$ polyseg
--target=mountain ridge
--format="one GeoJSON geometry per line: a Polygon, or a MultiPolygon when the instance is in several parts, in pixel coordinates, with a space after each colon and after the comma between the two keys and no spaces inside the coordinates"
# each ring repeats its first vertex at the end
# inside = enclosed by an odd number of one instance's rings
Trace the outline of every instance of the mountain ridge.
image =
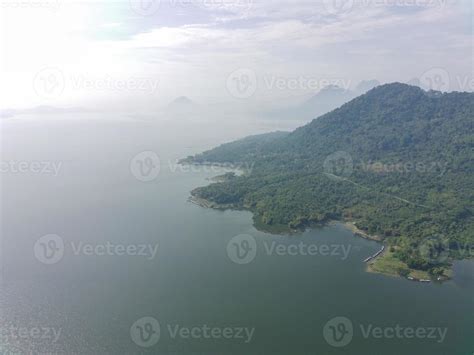
{"type": "Polygon", "coordinates": [[[187,162],[212,161],[211,156],[219,156],[219,160],[231,163],[246,163],[254,168],[247,174],[194,190],[194,196],[220,204],[251,210],[254,214],[255,225],[262,229],[294,230],[334,220],[351,221],[364,233],[379,236],[390,248],[397,266],[396,273],[405,274],[419,270],[429,273],[433,277],[448,277],[448,261],[433,260],[432,254],[437,251],[446,252],[452,258],[471,256],[474,243],[474,154],[474,93],[447,93],[426,92],[420,88],[400,83],[392,83],[379,86],[288,134],[259,145],[258,150],[243,146],[229,155],[225,154],[225,145],[187,160],[187,162]],[[427,242],[432,248],[425,251],[427,242]]]}

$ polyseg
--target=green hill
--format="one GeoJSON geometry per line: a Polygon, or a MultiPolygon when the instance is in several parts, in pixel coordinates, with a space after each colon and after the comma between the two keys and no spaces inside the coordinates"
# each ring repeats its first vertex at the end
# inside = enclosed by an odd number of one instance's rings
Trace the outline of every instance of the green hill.
{"type": "Polygon", "coordinates": [[[426,92],[417,87],[396,83],[377,87],[289,134],[272,135],[258,142],[258,136],[222,146],[186,160],[192,162],[247,163],[254,168],[250,173],[194,190],[193,195],[213,202],[253,211],[256,225],[262,229],[279,230],[300,229],[334,220],[353,221],[362,232],[378,236],[390,246],[391,257],[399,260],[407,269],[397,270],[404,275],[408,269],[424,270],[435,276],[441,275],[451,259],[473,257],[474,230],[474,94],[426,92]]]}

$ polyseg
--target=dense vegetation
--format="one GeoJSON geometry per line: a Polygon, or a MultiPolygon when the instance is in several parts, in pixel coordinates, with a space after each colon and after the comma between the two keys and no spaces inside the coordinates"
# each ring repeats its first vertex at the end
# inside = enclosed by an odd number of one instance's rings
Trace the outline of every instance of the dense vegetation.
{"type": "Polygon", "coordinates": [[[247,166],[247,163],[253,163],[260,155],[262,147],[273,141],[288,135],[288,132],[277,131],[265,134],[255,135],[244,138],[230,143],[224,144],[216,148],[201,154],[182,160],[182,162],[186,162],[202,164],[207,162],[212,163],[226,164],[227,163],[239,165],[243,163],[247,166]]]}
{"type": "Polygon", "coordinates": [[[474,94],[426,92],[417,87],[395,83],[378,87],[289,134],[280,133],[253,137],[222,146],[185,161],[194,163],[225,162],[254,166],[247,174],[194,190],[192,195],[222,204],[253,210],[256,224],[260,227],[299,229],[331,220],[354,220],[358,228],[370,234],[380,236],[390,245],[394,256],[413,269],[425,270],[434,275],[441,274],[450,257],[463,258],[473,256],[474,232],[474,94]]]}

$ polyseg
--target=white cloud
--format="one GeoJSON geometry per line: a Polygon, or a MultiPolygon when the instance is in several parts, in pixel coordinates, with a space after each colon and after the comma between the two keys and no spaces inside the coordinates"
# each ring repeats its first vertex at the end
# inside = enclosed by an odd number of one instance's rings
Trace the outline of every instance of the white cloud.
{"type": "MultiPolygon", "coordinates": [[[[191,0],[191,2],[167,6],[164,1],[157,17],[140,17],[128,7],[128,0],[120,7],[109,8],[105,5],[93,2],[64,4],[56,11],[41,9],[2,9],[2,53],[0,65],[1,80],[0,85],[1,107],[33,106],[39,104],[69,104],[105,102],[112,105],[147,107],[151,110],[175,96],[185,95],[224,100],[229,99],[224,86],[227,75],[239,67],[251,68],[260,76],[268,74],[290,77],[300,75],[319,77],[341,77],[355,81],[376,78],[382,81],[407,80],[433,67],[442,67],[456,75],[468,75],[471,70],[472,44],[472,9],[464,2],[439,8],[435,7],[367,6],[360,2],[349,11],[330,15],[322,2],[254,1],[249,8],[247,3],[232,3],[227,0],[191,0]],[[143,78],[159,82],[159,92],[150,93],[130,90],[82,90],[71,86],[70,78],[79,76],[98,81],[107,76],[115,81],[143,78]],[[62,95],[47,101],[37,95],[32,84],[35,74],[45,67],[59,68],[64,74],[67,84],[62,95]],[[206,16],[190,16],[196,11],[206,10],[206,16]]],[[[255,99],[294,94],[257,91],[255,99]]]]}

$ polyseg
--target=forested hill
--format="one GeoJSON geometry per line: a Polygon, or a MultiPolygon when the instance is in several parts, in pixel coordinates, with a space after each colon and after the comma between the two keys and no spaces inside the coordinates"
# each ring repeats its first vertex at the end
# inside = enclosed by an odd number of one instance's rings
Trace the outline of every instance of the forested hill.
{"type": "Polygon", "coordinates": [[[233,145],[225,145],[187,160],[201,162],[252,162],[253,168],[250,174],[194,190],[193,195],[218,203],[253,210],[257,225],[263,228],[284,227],[295,229],[336,219],[355,221],[358,227],[370,234],[381,236],[392,246],[396,257],[411,268],[427,270],[433,273],[439,273],[447,259],[434,258],[432,248],[439,255],[449,254],[454,257],[471,257],[474,237],[474,94],[426,92],[417,87],[395,83],[377,87],[289,134],[284,134],[257,143],[254,139],[239,141],[238,149],[232,149],[233,145]]]}
{"type": "Polygon", "coordinates": [[[194,163],[198,164],[211,163],[230,163],[237,164],[254,161],[259,157],[262,147],[278,139],[285,137],[290,133],[286,132],[278,131],[269,133],[251,136],[229,143],[223,144],[216,148],[199,155],[189,157],[180,161],[183,163],[194,163]]]}

